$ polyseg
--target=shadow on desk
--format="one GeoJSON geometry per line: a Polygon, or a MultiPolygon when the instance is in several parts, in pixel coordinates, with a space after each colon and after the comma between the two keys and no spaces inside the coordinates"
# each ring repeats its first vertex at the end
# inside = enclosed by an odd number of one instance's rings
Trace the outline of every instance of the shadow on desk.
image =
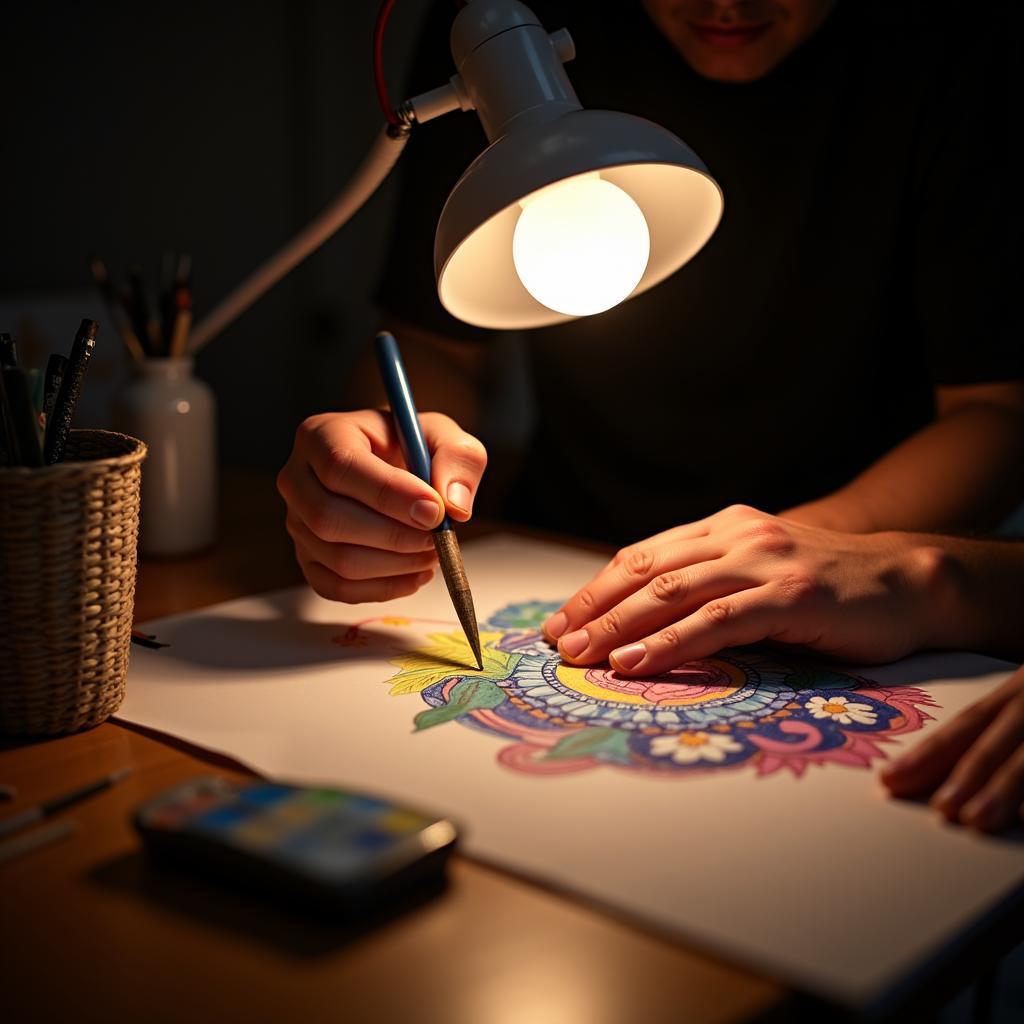
{"type": "Polygon", "coordinates": [[[295,959],[317,958],[331,954],[425,907],[447,891],[447,883],[443,879],[404,893],[400,898],[348,917],[303,910],[265,893],[251,893],[155,861],[143,852],[136,851],[99,866],[89,873],[89,881],[115,895],[146,902],[161,911],[188,918],[210,928],[259,942],[295,959]]]}

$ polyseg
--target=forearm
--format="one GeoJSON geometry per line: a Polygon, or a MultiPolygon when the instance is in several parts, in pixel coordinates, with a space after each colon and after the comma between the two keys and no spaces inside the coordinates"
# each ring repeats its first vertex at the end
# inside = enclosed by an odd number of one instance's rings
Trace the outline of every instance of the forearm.
{"type": "Polygon", "coordinates": [[[878,534],[879,539],[890,539],[899,554],[897,561],[914,598],[914,615],[919,618],[921,646],[933,648],[964,648],[978,650],[1016,660],[1024,659],[1024,540],[995,541],[923,534],[878,534]]]}
{"type": "Polygon", "coordinates": [[[980,528],[996,524],[1020,499],[1021,466],[1024,461],[1024,417],[1019,409],[996,403],[975,403],[955,409],[911,436],[837,492],[781,513],[787,519],[849,532],[888,530],[930,530],[980,528]]]}

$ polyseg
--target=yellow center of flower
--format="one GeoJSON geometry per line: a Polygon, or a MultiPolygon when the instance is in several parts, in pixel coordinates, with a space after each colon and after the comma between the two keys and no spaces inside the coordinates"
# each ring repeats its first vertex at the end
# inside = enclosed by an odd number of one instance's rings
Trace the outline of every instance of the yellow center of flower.
{"type": "Polygon", "coordinates": [[[698,746],[703,745],[707,742],[708,738],[707,734],[702,732],[694,733],[682,733],[679,738],[679,743],[683,745],[692,746],[698,746]]]}
{"type": "Polygon", "coordinates": [[[834,702],[830,702],[823,705],[823,709],[830,714],[840,714],[844,713],[848,710],[845,704],[834,702]]]}

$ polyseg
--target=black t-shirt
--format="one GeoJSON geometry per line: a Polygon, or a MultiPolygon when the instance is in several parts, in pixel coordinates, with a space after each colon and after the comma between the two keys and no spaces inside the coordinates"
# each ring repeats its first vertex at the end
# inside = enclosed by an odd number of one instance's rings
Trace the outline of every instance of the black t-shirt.
{"type": "MultiPolygon", "coordinates": [[[[894,0],[840,2],[816,34],[772,73],[756,83],[724,84],[700,78],[650,22],[639,3],[531,4],[548,31],[567,25],[575,38],[578,57],[566,67],[583,106],[622,110],[650,118],[694,147],[724,190],[725,214],[716,234],[694,259],[657,287],[603,314],[526,333],[540,416],[525,468],[505,513],[530,524],[624,543],[741,501],[772,512],[820,496],[843,484],[933,417],[933,387],[1023,377],[1024,367],[1016,292],[1019,228],[1008,175],[1012,69],[994,30],[970,36],[936,4],[919,17],[894,0]]],[[[416,129],[403,159],[404,181],[394,241],[378,294],[380,306],[408,321],[452,337],[482,341],[488,334],[451,318],[440,306],[433,277],[432,246],[437,217],[452,185],[486,142],[474,114],[452,114],[416,129]]],[[[440,2],[426,24],[409,94],[439,85],[453,72],[446,44],[452,5],[440,2]]]]}

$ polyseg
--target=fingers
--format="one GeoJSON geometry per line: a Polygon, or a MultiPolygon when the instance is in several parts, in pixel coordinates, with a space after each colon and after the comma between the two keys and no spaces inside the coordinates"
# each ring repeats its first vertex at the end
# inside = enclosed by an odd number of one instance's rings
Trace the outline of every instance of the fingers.
{"type": "Polygon", "coordinates": [[[316,417],[304,423],[297,434],[296,445],[323,487],[334,494],[348,497],[384,515],[414,528],[432,529],[440,523],[444,515],[444,504],[432,487],[408,471],[389,462],[382,454],[394,457],[390,426],[382,413],[367,411],[353,414],[316,417]]]}
{"type": "Polygon", "coordinates": [[[614,669],[624,675],[648,675],[666,672],[688,661],[707,657],[726,647],[753,643],[772,636],[784,621],[788,631],[792,630],[793,605],[778,583],[770,583],[744,590],[726,597],[710,601],[685,618],[640,641],[610,652],[610,661],[614,669]]]}
{"type": "Polygon", "coordinates": [[[884,768],[880,774],[883,783],[893,795],[901,797],[916,797],[932,791],[947,777],[956,763],[985,730],[996,715],[999,707],[986,707],[979,703],[967,708],[899,758],[884,768]]]}
{"type": "Polygon", "coordinates": [[[474,499],[487,463],[487,453],[482,443],[475,437],[467,433],[450,417],[437,413],[427,413],[420,416],[426,442],[432,454],[432,479],[438,493],[444,497],[447,512],[459,522],[470,519],[474,499]]]}
{"type": "Polygon", "coordinates": [[[960,811],[960,821],[964,824],[986,831],[995,831],[1008,826],[1024,811],[1024,744],[1019,738],[1017,750],[993,776],[989,782],[960,811]]]}
{"type": "Polygon", "coordinates": [[[339,496],[327,490],[308,466],[290,462],[278,477],[278,486],[288,505],[290,519],[299,521],[315,536],[327,543],[346,543],[406,554],[420,554],[434,550],[431,535],[423,530],[402,524],[349,498],[339,496]]]}
{"type": "MultiPolygon", "coordinates": [[[[546,621],[543,630],[552,643],[586,627],[593,638],[602,627],[596,624],[621,602],[663,575],[681,572],[687,567],[715,559],[721,554],[720,549],[704,538],[678,540],[669,544],[645,542],[626,549],[546,621]]],[[[606,618],[604,626],[610,625],[606,618]]]]}
{"type": "Polygon", "coordinates": [[[559,642],[559,651],[565,661],[578,664],[592,664],[606,659],[611,651],[643,638],[687,616],[706,603],[756,586],[759,581],[724,564],[722,558],[658,574],[643,587],[588,623],[581,629],[564,634],[559,642]]]}
{"type": "Polygon", "coordinates": [[[1004,767],[1008,770],[1013,762],[1018,759],[1021,746],[1024,742],[1024,697],[1017,697],[1002,708],[988,727],[956,764],[945,783],[930,802],[946,819],[985,828],[1000,827],[1005,814],[1004,798],[1013,788],[1013,780],[1006,777],[1004,767]]]}
{"type": "Polygon", "coordinates": [[[307,581],[316,593],[329,600],[349,603],[384,602],[413,594],[432,579],[434,572],[430,570],[419,573],[368,580],[345,580],[321,564],[314,561],[304,561],[300,560],[300,564],[307,581]]]}
{"type": "Polygon", "coordinates": [[[319,538],[297,518],[290,515],[286,521],[286,526],[295,543],[300,561],[312,561],[322,565],[343,579],[362,580],[405,575],[413,575],[433,569],[438,562],[434,549],[412,553],[401,553],[348,543],[330,543],[319,538]]]}

